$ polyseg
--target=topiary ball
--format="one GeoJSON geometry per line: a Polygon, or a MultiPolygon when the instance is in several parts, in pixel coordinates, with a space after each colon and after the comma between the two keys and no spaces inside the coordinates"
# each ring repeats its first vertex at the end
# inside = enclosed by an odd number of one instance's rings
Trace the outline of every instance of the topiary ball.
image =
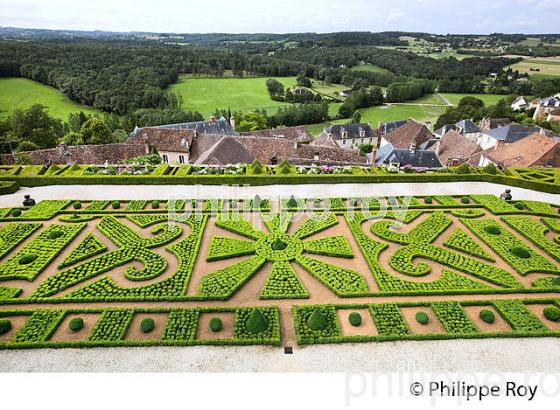
{"type": "Polygon", "coordinates": [[[77,317],[72,319],[71,319],[69,323],[69,329],[74,332],[76,332],[84,328],[84,322],[82,318],[81,317],[77,317]]]}
{"type": "Polygon", "coordinates": [[[501,231],[499,227],[495,225],[489,225],[491,226],[487,226],[484,228],[485,232],[486,232],[493,235],[497,235],[501,234],[501,231]]]}
{"type": "Polygon", "coordinates": [[[429,319],[428,315],[424,312],[420,311],[421,312],[417,312],[415,316],[416,321],[421,324],[424,325],[428,324],[429,320],[429,319]]]}
{"type": "Polygon", "coordinates": [[[312,313],[307,320],[307,325],[311,330],[318,331],[325,329],[328,325],[328,323],[323,314],[320,308],[316,308],[312,313]]]}
{"type": "Polygon", "coordinates": [[[214,317],[210,320],[209,325],[209,327],[212,332],[218,332],[222,330],[222,320],[218,317],[214,317]]]}
{"type": "Polygon", "coordinates": [[[433,198],[431,197],[426,197],[425,199],[424,197],[424,202],[427,204],[432,204],[433,202],[433,198]]]}
{"type": "Polygon", "coordinates": [[[6,334],[7,333],[12,329],[12,325],[10,320],[8,319],[0,319],[0,335],[6,334]]]}
{"type": "Polygon", "coordinates": [[[520,247],[513,247],[510,251],[513,255],[519,258],[526,259],[530,258],[531,255],[530,255],[529,251],[524,248],[520,247]]]}
{"type": "Polygon", "coordinates": [[[155,209],[159,208],[160,204],[159,201],[155,200],[154,199],[151,203],[152,208],[155,209]]]}
{"type": "Polygon", "coordinates": [[[82,205],[81,206],[81,202],[77,201],[76,200],[73,204],[74,209],[81,209],[82,205]]]}
{"type": "Polygon", "coordinates": [[[119,209],[120,207],[120,202],[118,201],[113,201],[112,204],[112,208],[115,209],[119,209]]]}
{"type": "Polygon", "coordinates": [[[58,238],[62,236],[63,236],[64,233],[60,230],[50,230],[47,235],[48,239],[49,239],[53,240],[58,238]]]}
{"type": "Polygon", "coordinates": [[[351,325],[356,327],[360,326],[362,322],[362,318],[359,312],[351,312],[348,318],[351,325]]]}
{"type": "Polygon", "coordinates": [[[21,216],[22,213],[20,209],[13,209],[11,212],[11,216],[13,217],[17,217],[21,216]]]}
{"type": "Polygon", "coordinates": [[[246,328],[249,332],[254,333],[260,333],[264,331],[268,328],[268,322],[266,318],[260,309],[253,309],[246,322],[246,328]]]}
{"type": "Polygon", "coordinates": [[[461,203],[465,204],[469,204],[470,202],[470,198],[465,196],[461,198],[461,203]]]}
{"type": "Polygon", "coordinates": [[[155,326],[155,322],[154,321],[152,318],[144,318],[141,322],[140,324],[140,328],[142,333],[149,333],[154,330],[155,326]]]}
{"type": "Polygon", "coordinates": [[[525,207],[525,205],[521,202],[516,202],[514,205],[515,208],[519,210],[523,210],[525,207]]]}
{"type": "Polygon", "coordinates": [[[556,322],[560,322],[560,309],[556,307],[551,306],[547,306],[543,311],[545,318],[551,321],[556,322]]]}
{"type": "Polygon", "coordinates": [[[484,309],[480,311],[479,316],[482,321],[488,324],[490,324],[494,323],[495,319],[495,315],[493,311],[486,309],[484,309]]]}
{"type": "Polygon", "coordinates": [[[24,254],[19,260],[19,264],[22,265],[30,264],[31,263],[37,259],[37,255],[35,254],[24,254]]]}

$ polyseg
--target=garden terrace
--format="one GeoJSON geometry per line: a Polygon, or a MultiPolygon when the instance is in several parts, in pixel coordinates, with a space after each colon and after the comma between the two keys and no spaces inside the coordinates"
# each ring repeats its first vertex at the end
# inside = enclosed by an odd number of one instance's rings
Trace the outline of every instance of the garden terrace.
{"type": "Polygon", "coordinates": [[[431,196],[305,199],[292,197],[276,199],[166,200],[83,200],[79,198],[43,201],[31,207],[0,208],[0,348],[187,345],[268,345],[500,337],[537,337],[560,336],[560,206],[536,201],[504,201],[492,195],[431,196]]]}
{"type": "Polygon", "coordinates": [[[352,166],[295,166],[285,162],[275,166],[265,165],[255,162],[251,164],[240,164],[220,166],[196,165],[189,164],[174,166],[168,164],[150,165],[141,165],[137,164],[100,166],[92,165],[54,165],[48,166],[28,165],[0,165],[0,193],[8,193],[15,192],[19,186],[33,187],[38,186],[100,184],[125,185],[130,184],[139,185],[195,185],[199,184],[218,185],[232,185],[311,184],[367,183],[391,183],[408,182],[413,183],[428,182],[432,183],[449,182],[484,182],[500,184],[550,193],[560,193],[560,174],[557,169],[523,168],[508,168],[505,172],[487,173],[481,168],[468,168],[466,172],[463,168],[448,168],[437,171],[428,171],[413,168],[389,169],[378,167],[352,166]]]}

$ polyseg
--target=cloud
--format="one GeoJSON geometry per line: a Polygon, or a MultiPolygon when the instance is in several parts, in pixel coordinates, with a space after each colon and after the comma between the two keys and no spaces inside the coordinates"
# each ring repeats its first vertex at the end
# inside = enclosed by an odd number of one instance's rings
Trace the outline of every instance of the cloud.
{"type": "Polygon", "coordinates": [[[298,32],[309,31],[324,32],[366,30],[371,31],[417,31],[439,33],[481,33],[525,31],[529,33],[539,33],[558,26],[560,18],[560,2],[548,0],[471,0],[467,3],[463,0],[297,0],[214,0],[210,3],[193,0],[96,0],[0,0],[3,9],[0,15],[0,26],[34,27],[39,28],[126,31],[181,32],[298,32]]]}

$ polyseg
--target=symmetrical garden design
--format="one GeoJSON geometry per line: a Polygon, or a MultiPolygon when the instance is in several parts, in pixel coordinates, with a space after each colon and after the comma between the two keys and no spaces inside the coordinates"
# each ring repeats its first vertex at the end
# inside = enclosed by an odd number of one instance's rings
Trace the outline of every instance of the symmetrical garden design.
{"type": "Polygon", "coordinates": [[[506,202],[488,194],[405,198],[253,199],[238,200],[44,201],[34,206],[0,210],[0,348],[87,346],[231,344],[303,344],[354,341],[539,336],[560,336],[560,217],[558,205],[529,201],[506,202]]]}

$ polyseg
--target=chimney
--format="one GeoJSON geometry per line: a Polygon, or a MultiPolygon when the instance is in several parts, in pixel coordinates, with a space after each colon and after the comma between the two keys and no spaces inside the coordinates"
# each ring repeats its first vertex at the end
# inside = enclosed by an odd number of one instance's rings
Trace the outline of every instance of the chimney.
{"type": "Polygon", "coordinates": [[[411,154],[414,154],[415,152],[416,147],[416,143],[414,141],[410,146],[409,150],[411,154]]]}
{"type": "Polygon", "coordinates": [[[441,150],[441,139],[438,139],[435,144],[435,155],[439,157],[441,150]]]}
{"type": "Polygon", "coordinates": [[[216,118],[215,116],[211,116],[210,118],[210,122],[213,124],[216,124],[216,118]]]}
{"type": "Polygon", "coordinates": [[[299,140],[295,139],[293,141],[293,146],[294,150],[297,150],[298,148],[298,141],[299,140]]]}
{"type": "Polygon", "coordinates": [[[234,116],[230,117],[229,121],[231,126],[233,130],[235,130],[235,126],[236,126],[234,117],[232,117],[234,116]]]}

